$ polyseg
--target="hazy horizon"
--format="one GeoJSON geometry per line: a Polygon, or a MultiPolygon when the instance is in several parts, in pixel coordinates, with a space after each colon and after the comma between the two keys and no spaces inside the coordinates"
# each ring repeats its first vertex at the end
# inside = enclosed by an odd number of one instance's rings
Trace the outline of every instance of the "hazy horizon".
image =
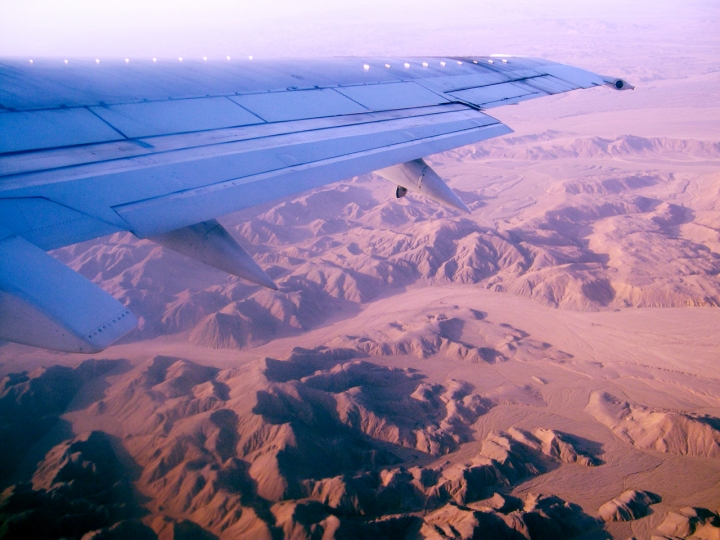
{"type": "MultiPolygon", "coordinates": [[[[95,3],[82,0],[16,2],[5,0],[1,4],[4,16],[0,20],[0,57],[143,57],[262,56],[362,55],[497,53],[522,54],[532,49],[537,32],[557,34],[558,47],[580,45],[589,23],[596,22],[595,33],[600,45],[620,44],[629,30],[651,26],[680,26],[693,23],[711,2],[624,2],[617,0],[601,2],[559,0],[540,2],[516,0],[477,3],[466,0],[408,2],[352,1],[338,5],[328,0],[300,3],[275,0],[267,2],[253,1],[238,3],[219,0],[204,2],[144,2],[133,0],[120,3],[95,3]]],[[[709,23],[705,16],[702,25],[709,23]]]]}

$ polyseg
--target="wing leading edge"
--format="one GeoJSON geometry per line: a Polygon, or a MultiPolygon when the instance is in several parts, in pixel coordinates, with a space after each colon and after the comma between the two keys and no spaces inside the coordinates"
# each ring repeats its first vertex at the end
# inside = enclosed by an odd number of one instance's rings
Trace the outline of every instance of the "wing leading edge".
{"type": "Polygon", "coordinates": [[[0,223],[2,256],[18,268],[31,259],[39,270],[26,276],[0,264],[0,321],[16,321],[0,334],[0,338],[50,348],[88,352],[100,350],[134,326],[134,317],[115,315],[121,305],[91,283],[66,278],[69,269],[38,256],[48,250],[119,231],[129,231],[266,287],[275,285],[213,218],[360,174],[377,171],[404,190],[412,189],[456,208],[465,206],[421,159],[425,156],[509,133],[513,130],[483,112],[490,108],[577,89],[606,85],[619,90],[632,88],[625,81],[542,60],[502,57],[429,59],[347,59],[259,62],[224,66],[188,63],[182,66],[112,65],[100,70],[80,62],[76,70],[0,62],[0,223]],[[65,280],[71,298],[41,300],[43,285],[56,284],[65,280]],[[107,326],[102,340],[92,336],[92,332],[107,326]],[[72,325],[87,304],[82,325],[72,325]],[[111,335],[107,321],[119,320],[111,335]],[[59,332],[68,338],[48,339],[59,332]]]}

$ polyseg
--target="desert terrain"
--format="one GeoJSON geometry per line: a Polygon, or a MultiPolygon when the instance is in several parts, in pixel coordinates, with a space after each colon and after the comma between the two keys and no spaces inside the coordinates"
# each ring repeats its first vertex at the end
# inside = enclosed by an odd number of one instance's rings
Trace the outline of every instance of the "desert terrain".
{"type": "MultiPolygon", "coordinates": [[[[0,538],[167,539],[293,538],[720,539],[720,80],[720,19],[711,4],[690,3],[682,15],[634,20],[608,15],[606,19],[554,18],[526,22],[522,32],[492,33],[491,46],[547,57],[628,79],[638,90],[618,93],[602,88],[550,97],[488,112],[515,129],[512,135],[427,158],[473,212],[465,216],[411,194],[396,201],[393,186],[372,173],[220,219],[279,285],[279,292],[259,288],[126,233],[57,250],[52,254],[120,299],[140,318],[139,328],[98,356],[50,352],[14,344],[0,344],[0,538]]],[[[468,23],[447,46],[452,49],[464,39],[483,45],[468,23]]],[[[418,48],[438,47],[428,38],[418,48]]]]}

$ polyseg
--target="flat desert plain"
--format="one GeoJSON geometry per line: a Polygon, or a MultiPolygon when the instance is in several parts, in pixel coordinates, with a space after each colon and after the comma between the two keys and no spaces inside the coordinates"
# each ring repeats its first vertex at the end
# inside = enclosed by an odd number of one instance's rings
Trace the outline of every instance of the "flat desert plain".
{"type": "MultiPolygon", "coordinates": [[[[223,218],[224,224],[278,283],[278,292],[258,288],[130,235],[118,235],[57,250],[53,255],[124,301],[140,318],[140,326],[118,344],[93,357],[44,351],[14,344],[0,345],[0,538],[164,539],[263,538],[720,539],[720,52],[717,13],[645,22],[546,19],[526,25],[531,53],[625,77],[638,87],[633,93],[599,88],[488,111],[515,129],[515,134],[427,158],[473,211],[464,216],[412,195],[396,201],[393,186],[371,174],[223,218]]],[[[510,49],[521,43],[495,40],[510,49]]]]}

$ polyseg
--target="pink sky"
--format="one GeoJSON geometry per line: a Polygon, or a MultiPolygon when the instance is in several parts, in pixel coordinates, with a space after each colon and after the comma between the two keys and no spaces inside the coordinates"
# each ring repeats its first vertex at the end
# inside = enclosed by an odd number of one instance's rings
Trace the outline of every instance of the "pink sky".
{"type": "MultiPolygon", "coordinates": [[[[661,19],[676,21],[693,17],[715,3],[707,0],[676,1],[576,0],[507,1],[433,0],[396,1],[366,0],[293,2],[286,0],[163,0],[159,1],[131,0],[116,2],[81,0],[0,0],[0,56],[50,56],[93,57],[156,56],[161,57],[246,55],[267,56],[381,54],[447,54],[499,52],[523,53],[536,27],[529,21],[544,20],[590,20],[640,25],[655,24],[661,19]],[[500,51],[496,47],[510,47],[518,50],[500,51]]],[[[605,37],[609,40],[621,40],[625,28],[616,28],[611,24],[606,27],[605,37]]],[[[546,31],[556,31],[559,37],[573,39],[572,27],[546,27],[546,31]]]]}

